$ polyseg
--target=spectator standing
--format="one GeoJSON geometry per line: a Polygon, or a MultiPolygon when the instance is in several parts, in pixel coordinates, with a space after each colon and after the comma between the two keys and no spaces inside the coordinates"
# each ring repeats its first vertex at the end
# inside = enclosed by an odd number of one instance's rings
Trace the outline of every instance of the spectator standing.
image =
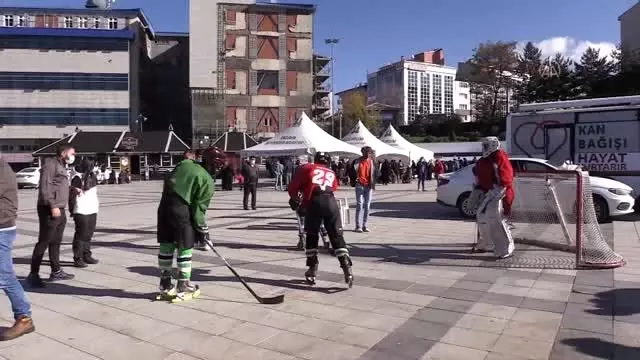
{"type": "Polygon", "coordinates": [[[439,178],[439,176],[445,172],[445,168],[443,162],[439,159],[435,161],[434,171],[436,182],[439,178]]]}
{"type": "Polygon", "coordinates": [[[31,306],[25,295],[23,287],[17,279],[13,265],[12,252],[13,244],[17,237],[16,223],[18,206],[18,196],[16,176],[9,165],[4,160],[0,158],[0,287],[6,294],[9,299],[14,315],[14,322],[13,326],[3,331],[0,335],[0,340],[3,341],[11,340],[34,331],[35,327],[31,315],[31,306]]]}
{"type": "Polygon", "coordinates": [[[371,147],[366,146],[361,149],[362,156],[354,161],[352,166],[353,178],[355,178],[355,188],[357,205],[356,210],[356,232],[369,232],[368,223],[368,218],[372,197],[372,193],[375,186],[375,178],[374,161],[372,160],[373,152],[371,147]]]}
{"type": "Polygon", "coordinates": [[[291,182],[294,171],[294,164],[291,158],[287,158],[284,165],[284,184],[282,184],[286,187],[291,182]]]}
{"type": "Polygon", "coordinates": [[[256,158],[252,156],[249,158],[249,162],[244,164],[242,171],[242,175],[244,179],[244,187],[243,206],[245,210],[249,210],[248,204],[249,196],[251,194],[251,208],[256,211],[256,197],[259,177],[258,172],[258,168],[256,164],[256,158]]]}
{"type": "Polygon", "coordinates": [[[428,164],[425,160],[424,157],[421,157],[416,165],[416,169],[418,181],[418,190],[419,192],[422,187],[422,191],[425,191],[425,183],[427,179],[428,168],[428,164]]]}
{"type": "Polygon", "coordinates": [[[94,173],[90,171],[91,167],[91,160],[85,158],[75,167],[75,171],[71,178],[71,183],[69,199],[69,209],[75,224],[75,232],[72,245],[74,256],[74,266],[80,268],[84,268],[90,265],[97,264],[99,261],[92,257],[91,247],[90,243],[96,228],[98,210],[99,206],[97,179],[94,173]]]}
{"type": "Polygon", "coordinates": [[[67,220],[65,210],[68,203],[70,182],[67,173],[66,165],[72,165],[75,160],[75,150],[70,144],[64,144],[58,147],[55,157],[46,159],[41,169],[37,205],[37,210],[39,221],[39,232],[38,241],[34,249],[31,262],[31,270],[27,280],[33,287],[41,288],[45,285],[39,275],[40,268],[44,254],[48,249],[51,272],[49,281],[68,280],[73,279],[74,275],[64,272],[60,265],[60,247],[67,220]]]}
{"type": "Polygon", "coordinates": [[[275,176],[275,190],[281,190],[279,191],[286,190],[286,189],[283,185],[284,166],[280,160],[276,160],[276,163],[274,168],[275,176]]]}

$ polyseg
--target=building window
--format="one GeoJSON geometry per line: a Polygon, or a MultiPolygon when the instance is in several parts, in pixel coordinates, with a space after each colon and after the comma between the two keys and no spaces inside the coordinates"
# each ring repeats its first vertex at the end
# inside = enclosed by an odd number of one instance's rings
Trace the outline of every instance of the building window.
{"type": "Polygon", "coordinates": [[[53,125],[60,126],[83,125],[129,125],[129,108],[123,108],[98,109],[92,108],[44,108],[30,107],[28,108],[0,108],[0,123],[8,125],[53,125]]]}
{"type": "Polygon", "coordinates": [[[236,23],[236,11],[234,10],[228,9],[224,11],[225,17],[225,23],[229,25],[235,25],[236,23]]]}
{"type": "Polygon", "coordinates": [[[447,114],[452,114],[453,112],[453,83],[454,79],[453,76],[445,76],[444,83],[444,113],[447,114]]]}
{"type": "Polygon", "coordinates": [[[407,111],[408,117],[408,122],[411,123],[416,120],[416,116],[418,109],[418,73],[415,71],[408,71],[408,107],[407,111]]]}
{"type": "Polygon", "coordinates": [[[470,85],[466,82],[460,82],[459,84],[461,88],[468,88],[469,86],[470,85]]]}
{"type": "Polygon", "coordinates": [[[420,106],[419,104],[421,114],[425,115],[430,113],[430,101],[431,97],[430,84],[430,74],[425,72],[420,73],[420,106]]]}
{"type": "Polygon", "coordinates": [[[442,107],[442,75],[438,74],[433,74],[433,109],[432,113],[437,114],[443,114],[442,107]]]}
{"type": "Polygon", "coordinates": [[[108,28],[111,29],[118,29],[118,19],[116,18],[109,18],[108,23],[108,28]]]}
{"type": "Polygon", "coordinates": [[[466,104],[460,104],[459,107],[462,110],[468,110],[468,105],[466,104]]]}
{"type": "Polygon", "coordinates": [[[17,17],[17,22],[16,26],[21,27],[26,27],[27,25],[26,17],[21,15],[17,17]]]}
{"type": "Polygon", "coordinates": [[[78,21],[78,27],[81,28],[88,28],[88,18],[79,18],[78,21]]]}
{"type": "Polygon", "coordinates": [[[279,92],[279,84],[278,71],[257,71],[257,87],[259,95],[277,95],[279,92]]]}
{"type": "Polygon", "coordinates": [[[71,17],[64,17],[64,28],[72,28],[73,26],[73,18],[71,17]]]}
{"type": "Polygon", "coordinates": [[[8,27],[13,27],[14,25],[14,16],[12,15],[4,15],[3,18],[3,26],[8,27]]]}
{"type": "Polygon", "coordinates": [[[22,37],[17,37],[0,37],[0,49],[17,49],[52,50],[74,50],[97,51],[128,51],[128,39],[123,39],[86,38],[62,37],[35,37],[31,38],[27,41],[22,37]]]}
{"type": "Polygon", "coordinates": [[[100,18],[94,18],[93,21],[93,28],[97,29],[101,28],[101,22],[100,18]]]}
{"type": "Polygon", "coordinates": [[[128,73],[71,73],[49,72],[0,72],[0,89],[39,90],[76,90],[80,91],[84,90],[105,91],[128,91],[128,73]]]}

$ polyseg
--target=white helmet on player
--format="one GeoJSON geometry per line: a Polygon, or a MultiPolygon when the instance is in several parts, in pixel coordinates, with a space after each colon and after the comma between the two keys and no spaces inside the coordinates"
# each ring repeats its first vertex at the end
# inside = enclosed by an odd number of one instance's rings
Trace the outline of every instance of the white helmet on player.
{"type": "Polygon", "coordinates": [[[496,151],[500,148],[500,142],[498,138],[494,136],[488,136],[490,137],[485,137],[482,141],[482,155],[483,157],[487,157],[496,151]]]}

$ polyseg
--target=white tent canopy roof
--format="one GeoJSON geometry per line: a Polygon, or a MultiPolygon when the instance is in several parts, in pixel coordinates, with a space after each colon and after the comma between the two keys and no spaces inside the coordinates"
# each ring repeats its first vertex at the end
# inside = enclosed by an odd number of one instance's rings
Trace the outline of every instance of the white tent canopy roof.
{"type": "Polygon", "coordinates": [[[358,122],[351,131],[351,132],[342,138],[342,141],[360,148],[367,146],[371,147],[375,152],[376,158],[403,158],[405,161],[409,156],[409,152],[403,149],[388,145],[373,135],[364,125],[361,120],[358,122]]]}
{"type": "Polygon", "coordinates": [[[410,142],[402,137],[395,129],[391,124],[379,139],[386,144],[405,151],[409,152],[409,156],[411,160],[416,161],[423,157],[428,161],[434,159],[434,153],[427,149],[418,146],[410,142]]]}
{"type": "Polygon", "coordinates": [[[317,125],[303,112],[299,119],[292,126],[277,134],[272,138],[264,142],[241,151],[242,157],[251,156],[296,156],[315,153],[317,151],[327,152],[336,155],[347,156],[360,155],[360,149],[337,139],[323,130],[317,125]]]}

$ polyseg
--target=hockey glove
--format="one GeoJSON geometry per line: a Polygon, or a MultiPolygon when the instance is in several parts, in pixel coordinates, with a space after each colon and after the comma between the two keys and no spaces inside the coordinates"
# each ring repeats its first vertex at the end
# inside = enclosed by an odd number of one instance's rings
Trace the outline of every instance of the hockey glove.
{"type": "Polygon", "coordinates": [[[475,213],[478,209],[481,204],[482,204],[485,197],[485,192],[481,190],[483,189],[478,188],[474,188],[474,189],[469,196],[469,208],[475,213]]]}
{"type": "Polygon", "coordinates": [[[196,240],[195,238],[196,243],[200,243],[203,244],[206,242],[210,241],[209,230],[208,226],[204,225],[206,226],[201,226],[196,228],[196,240]]]}
{"type": "Polygon", "coordinates": [[[295,211],[299,208],[301,203],[299,198],[290,198],[289,201],[289,205],[291,209],[295,211]]]}
{"type": "Polygon", "coordinates": [[[480,207],[480,212],[484,213],[488,204],[493,201],[501,199],[505,196],[506,190],[506,188],[502,186],[496,185],[494,185],[494,187],[486,193],[485,198],[482,203],[480,207]]]}

